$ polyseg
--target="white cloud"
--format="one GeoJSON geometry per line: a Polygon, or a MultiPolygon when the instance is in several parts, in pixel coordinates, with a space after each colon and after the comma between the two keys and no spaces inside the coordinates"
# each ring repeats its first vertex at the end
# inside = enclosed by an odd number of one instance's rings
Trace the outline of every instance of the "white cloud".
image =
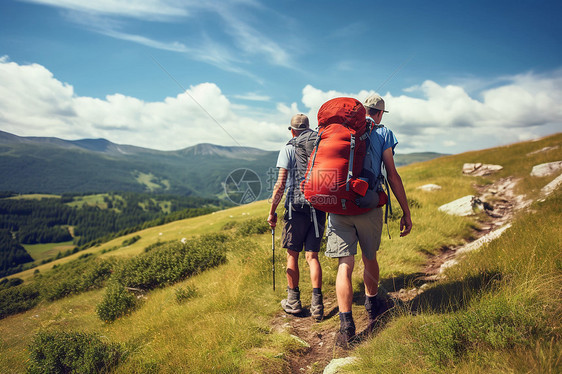
{"type": "Polygon", "coordinates": [[[176,41],[172,42],[163,42],[156,40],[151,39],[140,35],[129,34],[108,29],[100,31],[100,32],[106,35],[114,38],[133,42],[147,46],[153,48],[170,51],[176,52],[189,53],[193,51],[182,43],[176,41]]]}
{"type": "MultiPolygon", "coordinates": [[[[308,115],[312,126],[317,126],[316,114],[321,105],[329,99],[340,96],[350,96],[363,100],[374,91],[363,90],[355,93],[321,90],[307,84],[302,91],[302,107],[297,103],[276,103],[276,110],[271,111],[233,104],[215,83],[205,83],[190,87],[184,92],[157,102],[149,102],[120,94],[109,95],[102,99],[77,96],[72,85],[58,81],[49,70],[39,64],[19,65],[5,56],[0,58],[0,129],[22,136],[53,136],[66,139],[105,138],[118,144],[128,144],[163,150],[174,150],[204,142],[225,145],[239,145],[278,150],[288,137],[286,126],[294,114],[301,112],[308,115]]],[[[562,107],[558,104],[562,99],[562,69],[551,73],[541,75],[529,73],[506,78],[504,85],[477,93],[481,100],[474,99],[460,86],[442,86],[429,80],[409,90],[417,96],[383,94],[389,113],[384,116],[383,123],[392,129],[400,141],[399,152],[432,151],[451,153],[485,148],[539,137],[557,132],[562,128],[562,107]]],[[[248,100],[269,99],[255,94],[245,95],[248,100]]]]}
{"type": "Polygon", "coordinates": [[[114,16],[122,16],[141,19],[152,20],[159,20],[185,16],[189,14],[185,6],[176,1],[156,0],[131,0],[125,1],[103,0],[90,1],[74,0],[21,0],[21,1],[57,7],[76,11],[114,16]]]}
{"type": "MultiPolygon", "coordinates": [[[[562,129],[562,106],[558,104],[562,101],[562,69],[548,74],[528,73],[500,79],[505,84],[473,94],[484,99],[479,100],[469,95],[463,87],[452,85],[442,86],[429,80],[418,86],[408,88],[403,91],[412,95],[393,96],[389,93],[382,95],[386,102],[386,106],[390,113],[384,115],[383,122],[395,132],[400,140],[400,152],[421,151],[433,151],[451,153],[478,149],[530,139],[558,132],[562,129]]],[[[364,100],[372,91],[363,91],[353,94],[331,91],[323,91],[307,85],[303,90],[303,102],[311,114],[316,113],[322,103],[332,98],[340,96],[349,96],[364,100]]]]}
{"type": "Polygon", "coordinates": [[[246,94],[240,95],[234,95],[235,98],[243,100],[254,101],[259,101],[266,102],[271,100],[271,97],[266,95],[261,95],[257,93],[251,92],[246,94]]]}
{"type": "Polygon", "coordinates": [[[72,86],[57,80],[47,69],[40,65],[19,65],[4,58],[0,59],[0,121],[2,130],[22,136],[52,136],[67,139],[92,138],[105,138],[118,144],[128,144],[163,150],[174,150],[205,142],[226,145],[239,145],[259,147],[266,149],[277,149],[286,140],[287,130],[282,124],[289,122],[291,114],[280,112],[273,116],[276,122],[241,115],[214,83],[205,83],[190,87],[187,91],[159,102],[148,102],[120,94],[109,95],[102,99],[77,96],[72,86]]]}

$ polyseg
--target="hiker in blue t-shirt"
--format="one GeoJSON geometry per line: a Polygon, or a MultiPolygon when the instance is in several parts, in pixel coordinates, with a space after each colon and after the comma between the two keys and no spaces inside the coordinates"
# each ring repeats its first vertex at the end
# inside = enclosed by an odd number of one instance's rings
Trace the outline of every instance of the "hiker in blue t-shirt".
{"type": "Polygon", "coordinates": [[[322,280],[322,271],[318,256],[325,225],[325,213],[314,209],[304,198],[299,187],[306,170],[306,165],[315,140],[317,133],[309,128],[308,118],[303,114],[294,115],[289,128],[293,137],[279,153],[277,164],[279,171],[278,179],[274,187],[268,221],[271,227],[276,227],[276,208],[281,201],[285,190],[287,190],[282,238],[282,245],[287,251],[287,269],[286,273],[288,285],[288,297],[280,302],[285,312],[298,315],[302,310],[302,305],[300,299],[298,258],[301,251],[305,248],[305,257],[310,269],[310,274],[313,291],[311,302],[311,315],[318,320],[323,319],[323,299],[321,290],[322,280]]]}
{"type": "MultiPolygon", "coordinates": [[[[351,309],[353,297],[353,290],[351,278],[354,266],[358,242],[361,248],[364,267],[365,305],[369,319],[369,327],[373,328],[381,315],[391,307],[388,300],[378,296],[379,266],[375,255],[380,245],[383,223],[383,207],[377,207],[362,215],[350,216],[340,215],[330,213],[328,220],[326,257],[338,258],[339,263],[336,281],[336,293],[338,302],[340,321],[340,329],[336,338],[336,345],[344,347],[353,340],[355,335],[355,326],[352,315],[351,309]]],[[[372,164],[376,175],[380,175],[382,162],[386,171],[386,177],[395,196],[402,209],[403,213],[400,222],[400,236],[408,235],[412,227],[412,223],[406,195],[401,178],[396,169],[393,156],[395,147],[398,142],[392,131],[380,124],[385,108],[384,101],[379,95],[372,95],[366,99],[364,105],[366,109],[367,123],[372,129],[369,138],[369,151],[378,156],[372,164]]]]}

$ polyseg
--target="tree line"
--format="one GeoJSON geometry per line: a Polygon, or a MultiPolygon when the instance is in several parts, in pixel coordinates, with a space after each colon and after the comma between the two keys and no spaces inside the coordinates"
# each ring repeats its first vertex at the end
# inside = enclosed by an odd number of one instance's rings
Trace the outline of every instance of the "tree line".
{"type": "Polygon", "coordinates": [[[10,231],[6,229],[0,229],[0,247],[2,250],[0,253],[0,277],[1,277],[8,273],[10,269],[18,268],[23,264],[33,261],[32,257],[28,253],[21,244],[16,241],[10,231]]]}
{"type": "Polygon", "coordinates": [[[15,268],[33,260],[20,244],[56,243],[71,241],[78,247],[85,248],[111,239],[117,236],[176,220],[208,213],[224,207],[225,203],[219,199],[166,195],[152,195],[141,193],[121,193],[104,196],[104,202],[107,207],[103,209],[98,206],[84,205],[80,207],[67,205],[82,196],[82,194],[65,194],[58,198],[26,199],[0,199],[0,231],[4,233],[0,238],[0,260],[2,264],[0,276],[5,276],[10,268],[15,268]],[[162,208],[160,203],[165,204],[167,209],[162,208]]]}

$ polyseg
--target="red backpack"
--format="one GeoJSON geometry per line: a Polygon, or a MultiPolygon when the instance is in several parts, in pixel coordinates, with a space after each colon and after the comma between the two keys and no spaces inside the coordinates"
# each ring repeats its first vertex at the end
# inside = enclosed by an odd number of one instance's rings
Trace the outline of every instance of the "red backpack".
{"type": "Polygon", "coordinates": [[[341,97],[330,100],[322,105],[318,112],[319,131],[314,150],[310,157],[304,181],[300,184],[305,197],[314,208],[325,212],[346,215],[356,215],[368,212],[371,208],[360,208],[356,203],[356,199],[365,195],[369,186],[368,182],[363,179],[359,179],[366,153],[366,112],[362,103],[354,98],[341,97]]]}

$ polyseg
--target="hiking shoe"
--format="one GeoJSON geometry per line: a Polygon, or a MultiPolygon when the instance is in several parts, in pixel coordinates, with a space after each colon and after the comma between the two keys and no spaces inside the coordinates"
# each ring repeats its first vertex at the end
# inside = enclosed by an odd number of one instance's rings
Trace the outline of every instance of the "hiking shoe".
{"type": "Polygon", "coordinates": [[[366,296],[365,306],[367,313],[369,317],[369,322],[368,326],[369,330],[372,330],[376,324],[378,322],[382,319],[387,311],[394,307],[394,302],[390,299],[384,298],[377,295],[373,304],[366,296]]]}
{"type": "Polygon", "coordinates": [[[299,314],[302,310],[302,305],[300,299],[300,291],[292,289],[288,287],[287,289],[288,293],[288,298],[281,301],[281,306],[286,313],[295,314],[299,314]]]}
{"type": "Polygon", "coordinates": [[[317,321],[321,321],[323,318],[324,314],[323,295],[321,294],[315,294],[313,293],[312,295],[310,312],[311,310],[311,316],[317,320],[317,321]]]}
{"type": "Polygon", "coordinates": [[[335,342],[336,346],[344,349],[348,349],[351,343],[353,343],[356,336],[355,333],[355,325],[350,325],[348,326],[344,326],[340,327],[340,330],[336,333],[335,342]]]}

